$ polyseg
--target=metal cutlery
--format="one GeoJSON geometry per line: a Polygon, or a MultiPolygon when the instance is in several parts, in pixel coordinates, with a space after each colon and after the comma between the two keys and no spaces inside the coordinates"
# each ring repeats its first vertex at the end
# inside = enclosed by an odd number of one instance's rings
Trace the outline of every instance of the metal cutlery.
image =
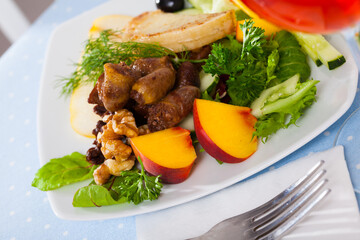
{"type": "Polygon", "coordinates": [[[223,240],[230,239],[277,239],[282,236],[294,226],[322,200],[332,191],[329,189],[322,190],[328,180],[323,178],[326,172],[322,167],[325,161],[321,159],[315,166],[311,168],[307,174],[299,179],[285,190],[269,201],[254,209],[242,214],[225,220],[217,224],[204,234],[195,238],[191,238],[194,240],[207,239],[219,239],[223,240]]]}

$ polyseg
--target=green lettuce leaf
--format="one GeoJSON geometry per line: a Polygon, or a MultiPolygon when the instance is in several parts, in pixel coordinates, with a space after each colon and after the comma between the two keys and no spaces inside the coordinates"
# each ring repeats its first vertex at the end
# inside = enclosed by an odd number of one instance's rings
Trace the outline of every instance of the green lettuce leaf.
{"type": "Polygon", "coordinates": [[[264,106],[265,111],[265,115],[259,118],[255,126],[256,131],[253,135],[260,137],[263,142],[267,141],[268,137],[277,131],[282,128],[287,128],[291,125],[296,123],[296,122],[303,114],[306,108],[313,104],[314,101],[316,101],[315,95],[317,90],[315,85],[320,81],[309,80],[303,83],[298,83],[296,92],[287,98],[283,98],[264,106]]]}
{"type": "Polygon", "coordinates": [[[277,49],[276,49],[271,52],[272,53],[268,56],[267,65],[267,70],[266,68],[267,74],[267,83],[268,85],[270,81],[276,78],[276,76],[274,74],[279,61],[279,53],[277,49]]]}
{"type": "Polygon", "coordinates": [[[304,81],[308,79],[310,75],[310,68],[307,62],[307,58],[296,39],[291,33],[283,30],[276,34],[275,39],[279,45],[278,52],[279,50],[279,61],[277,69],[275,73],[279,82],[283,82],[298,73],[299,73],[302,81],[304,81]]]}
{"type": "Polygon", "coordinates": [[[264,116],[258,119],[257,123],[255,125],[256,133],[255,131],[254,135],[260,138],[263,143],[264,141],[264,143],[268,140],[269,136],[273,134],[282,128],[287,128],[287,125],[285,124],[286,120],[286,114],[284,113],[273,113],[264,116]]]}
{"type": "Polygon", "coordinates": [[[52,159],[38,170],[32,183],[32,186],[37,188],[43,191],[53,190],[62,187],[62,186],[92,178],[93,171],[95,170],[97,166],[91,164],[86,161],[86,157],[78,152],[74,152],[61,158],[56,158],[52,159]]]}
{"type": "Polygon", "coordinates": [[[121,195],[119,189],[115,186],[119,186],[123,179],[122,177],[112,177],[107,183],[101,186],[97,185],[93,182],[89,185],[81,188],[76,192],[73,199],[73,203],[72,203],[74,207],[98,207],[102,206],[119,204],[127,202],[127,198],[121,195]]]}

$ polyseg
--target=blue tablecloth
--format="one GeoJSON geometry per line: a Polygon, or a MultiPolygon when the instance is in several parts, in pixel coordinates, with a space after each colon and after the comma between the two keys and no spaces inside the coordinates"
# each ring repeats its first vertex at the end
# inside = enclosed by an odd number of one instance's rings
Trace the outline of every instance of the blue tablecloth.
{"type": "MultiPolygon", "coordinates": [[[[136,239],[135,217],[122,218],[102,221],[89,221],[77,222],[58,219],[51,210],[46,194],[30,186],[39,165],[37,154],[36,121],[36,111],[41,73],[46,49],[51,32],[61,23],[104,2],[103,0],[59,0],[54,2],[32,26],[0,59],[0,104],[1,116],[0,121],[1,131],[0,144],[1,148],[0,157],[2,165],[0,187],[0,239],[83,239],[136,239]]],[[[332,147],[337,133],[341,125],[352,112],[360,106],[360,94],[358,93],[354,102],[346,114],[319,136],[289,156],[275,164],[272,168],[276,168],[312,152],[322,151],[332,147]]],[[[360,197],[360,178],[359,174],[360,162],[347,162],[359,203],[360,197]]],[[[349,39],[353,52],[357,50],[355,42],[349,39]]],[[[354,127],[360,127],[355,122],[354,127]]],[[[356,60],[359,61],[358,55],[356,60]]]]}

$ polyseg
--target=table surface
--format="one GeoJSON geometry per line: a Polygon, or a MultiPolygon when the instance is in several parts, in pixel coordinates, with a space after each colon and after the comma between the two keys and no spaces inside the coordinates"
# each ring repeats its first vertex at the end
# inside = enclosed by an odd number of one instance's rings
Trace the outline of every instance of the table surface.
{"type": "MultiPolygon", "coordinates": [[[[57,218],[53,213],[49,204],[46,193],[31,187],[31,183],[39,165],[37,150],[36,123],[36,113],[40,79],[47,45],[51,32],[61,23],[83,12],[101,4],[105,0],[58,0],[53,3],[35,22],[31,27],[0,59],[0,108],[2,115],[0,119],[1,133],[0,143],[1,145],[0,158],[2,162],[0,188],[1,195],[0,222],[0,239],[84,239],[136,239],[135,217],[131,217],[100,221],[68,221],[57,218]]],[[[360,95],[358,92],[355,99],[347,113],[320,135],[298,150],[259,174],[273,168],[277,168],[289,162],[314,152],[322,151],[333,147],[336,135],[342,124],[352,112],[360,106],[360,95]]],[[[360,202],[360,162],[348,162],[348,166],[358,203],[360,202]]],[[[357,62],[360,60],[358,49],[354,40],[350,37],[347,39],[357,62]]]]}

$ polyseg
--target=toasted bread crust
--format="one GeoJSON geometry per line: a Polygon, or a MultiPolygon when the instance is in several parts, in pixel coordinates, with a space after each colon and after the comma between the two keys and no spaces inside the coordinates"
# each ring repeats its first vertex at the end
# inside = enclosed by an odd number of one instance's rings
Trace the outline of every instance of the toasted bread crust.
{"type": "Polygon", "coordinates": [[[187,50],[193,50],[218,40],[235,31],[235,15],[233,10],[219,13],[192,15],[186,15],[167,13],[157,10],[159,11],[146,12],[135,17],[130,21],[124,29],[123,39],[128,41],[147,42],[157,43],[176,52],[187,50]]]}

